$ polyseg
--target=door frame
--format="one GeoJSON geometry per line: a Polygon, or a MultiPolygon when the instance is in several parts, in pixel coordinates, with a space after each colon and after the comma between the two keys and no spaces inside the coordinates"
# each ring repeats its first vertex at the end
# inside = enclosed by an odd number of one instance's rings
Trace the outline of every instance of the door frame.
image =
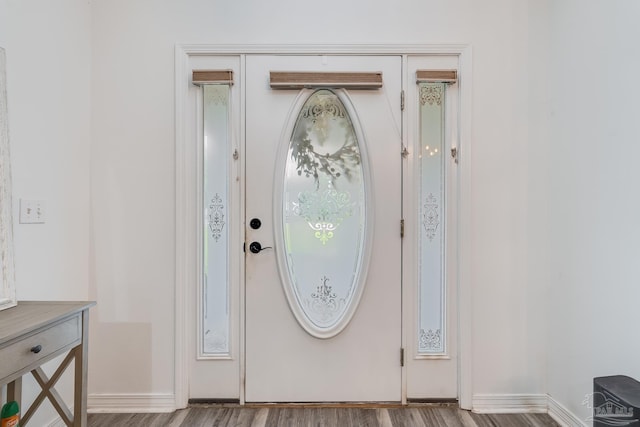
{"type": "MultiPolygon", "coordinates": [[[[471,409],[472,399],[472,296],[471,255],[472,218],[471,167],[472,55],[471,46],[462,44],[416,45],[389,44],[371,45],[243,45],[179,44],[175,47],[175,218],[175,263],[174,394],[173,398],[175,409],[187,407],[189,397],[189,365],[193,350],[192,321],[193,306],[190,302],[198,282],[197,261],[198,233],[198,218],[196,209],[198,198],[198,179],[192,163],[197,158],[196,147],[193,143],[194,133],[190,119],[190,88],[188,83],[198,58],[235,55],[239,56],[243,69],[245,56],[253,54],[326,55],[398,55],[403,57],[403,68],[409,56],[435,56],[442,55],[457,56],[460,95],[459,115],[458,212],[457,270],[458,310],[458,396],[460,408],[471,409]]],[[[245,333],[244,316],[244,287],[239,285],[239,319],[240,403],[244,405],[244,337],[245,333]]],[[[402,404],[406,403],[406,364],[402,369],[402,404]]],[[[240,166],[240,185],[244,186],[244,168],[240,166]]],[[[244,85],[240,82],[240,98],[244,99],[244,85]]],[[[403,134],[408,135],[407,122],[403,120],[403,134]]],[[[239,140],[244,141],[244,128],[240,128],[239,140]]],[[[402,341],[404,346],[407,335],[403,326],[402,341]]],[[[406,92],[409,81],[403,81],[403,88],[406,92]]]]}

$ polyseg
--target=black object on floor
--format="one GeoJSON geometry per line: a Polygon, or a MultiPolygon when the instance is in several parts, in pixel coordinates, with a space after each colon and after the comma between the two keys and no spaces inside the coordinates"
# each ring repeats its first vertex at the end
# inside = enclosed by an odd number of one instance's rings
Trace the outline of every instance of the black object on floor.
{"type": "Polygon", "coordinates": [[[622,375],[597,377],[593,381],[593,427],[599,427],[622,426],[640,427],[640,382],[630,377],[622,375]]]}

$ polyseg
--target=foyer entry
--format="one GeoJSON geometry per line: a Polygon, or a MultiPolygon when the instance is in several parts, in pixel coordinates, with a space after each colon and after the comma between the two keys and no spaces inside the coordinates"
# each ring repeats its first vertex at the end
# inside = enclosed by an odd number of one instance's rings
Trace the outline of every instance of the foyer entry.
{"type": "Polygon", "coordinates": [[[237,400],[244,402],[403,402],[407,399],[449,399],[457,397],[456,192],[457,117],[456,56],[358,55],[254,54],[195,56],[187,64],[194,75],[184,108],[192,130],[184,133],[194,145],[185,149],[185,165],[195,165],[194,215],[199,218],[193,243],[197,282],[187,293],[186,309],[190,351],[188,358],[188,395],[190,399],[237,400]]]}

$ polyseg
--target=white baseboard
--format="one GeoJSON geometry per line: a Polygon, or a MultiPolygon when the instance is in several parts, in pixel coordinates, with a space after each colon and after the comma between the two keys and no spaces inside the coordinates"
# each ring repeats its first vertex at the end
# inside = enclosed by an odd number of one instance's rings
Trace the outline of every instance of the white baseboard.
{"type": "MultiPolygon", "coordinates": [[[[62,419],[60,416],[57,417],[46,426],[48,427],[66,427],[66,425],[62,419]]],[[[71,410],[73,414],[73,410],[71,408],[71,410]]]]}
{"type": "MultiPolygon", "coordinates": [[[[562,426],[569,427],[587,427],[586,424],[552,397],[546,394],[477,394],[473,396],[473,412],[481,414],[536,413],[547,413],[562,426]]],[[[88,413],[134,413],[173,412],[176,408],[174,394],[93,394],[88,396],[88,413]]],[[[64,427],[63,421],[59,418],[50,423],[48,427],[64,427]]]]}
{"type": "MultiPolygon", "coordinates": [[[[87,399],[88,413],[151,413],[172,412],[176,409],[175,404],[175,399],[173,394],[90,394],[87,399]]],[[[67,427],[62,419],[58,416],[47,425],[47,427],[67,427]]],[[[73,408],[70,409],[73,414],[73,408]]]]}
{"type": "Polygon", "coordinates": [[[90,394],[87,399],[88,413],[149,413],[172,412],[176,409],[174,394],[90,394]]]}
{"type": "Polygon", "coordinates": [[[473,396],[473,412],[483,414],[534,413],[547,413],[559,424],[564,427],[587,427],[586,423],[558,402],[552,397],[546,394],[477,394],[473,396]]]}
{"type": "Polygon", "coordinates": [[[486,413],[500,414],[515,413],[547,413],[548,409],[548,396],[545,394],[474,394],[472,401],[472,412],[481,414],[486,413]]]}
{"type": "Polygon", "coordinates": [[[581,420],[574,414],[558,402],[552,397],[548,395],[548,412],[551,417],[559,424],[564,427],[585,427],[588,425],[582,420],[581,420]]]}

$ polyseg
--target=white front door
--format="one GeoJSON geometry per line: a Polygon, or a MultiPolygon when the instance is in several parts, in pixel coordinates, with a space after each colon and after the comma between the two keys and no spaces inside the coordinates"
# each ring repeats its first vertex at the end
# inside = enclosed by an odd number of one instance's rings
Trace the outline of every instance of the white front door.
{"type": "Polygon", "coordinates": [[[245,368],[245,396],[247,402],[279,401],[296,402],[335,401],[400,401],[402,396],[400,352],[402,340],[401,238],[400,234],[402,158],[400,95],[401,91],[402,62],[400,56],[251,56],[246,57],[245,91],[246,103],[245,287],[245,368]],[[271,71],[322,72],[382,72],[383,86],[378,89],[350,89],[333,85],[322,88],[285,90],[271,88],[269,82],[271,71]]]}

